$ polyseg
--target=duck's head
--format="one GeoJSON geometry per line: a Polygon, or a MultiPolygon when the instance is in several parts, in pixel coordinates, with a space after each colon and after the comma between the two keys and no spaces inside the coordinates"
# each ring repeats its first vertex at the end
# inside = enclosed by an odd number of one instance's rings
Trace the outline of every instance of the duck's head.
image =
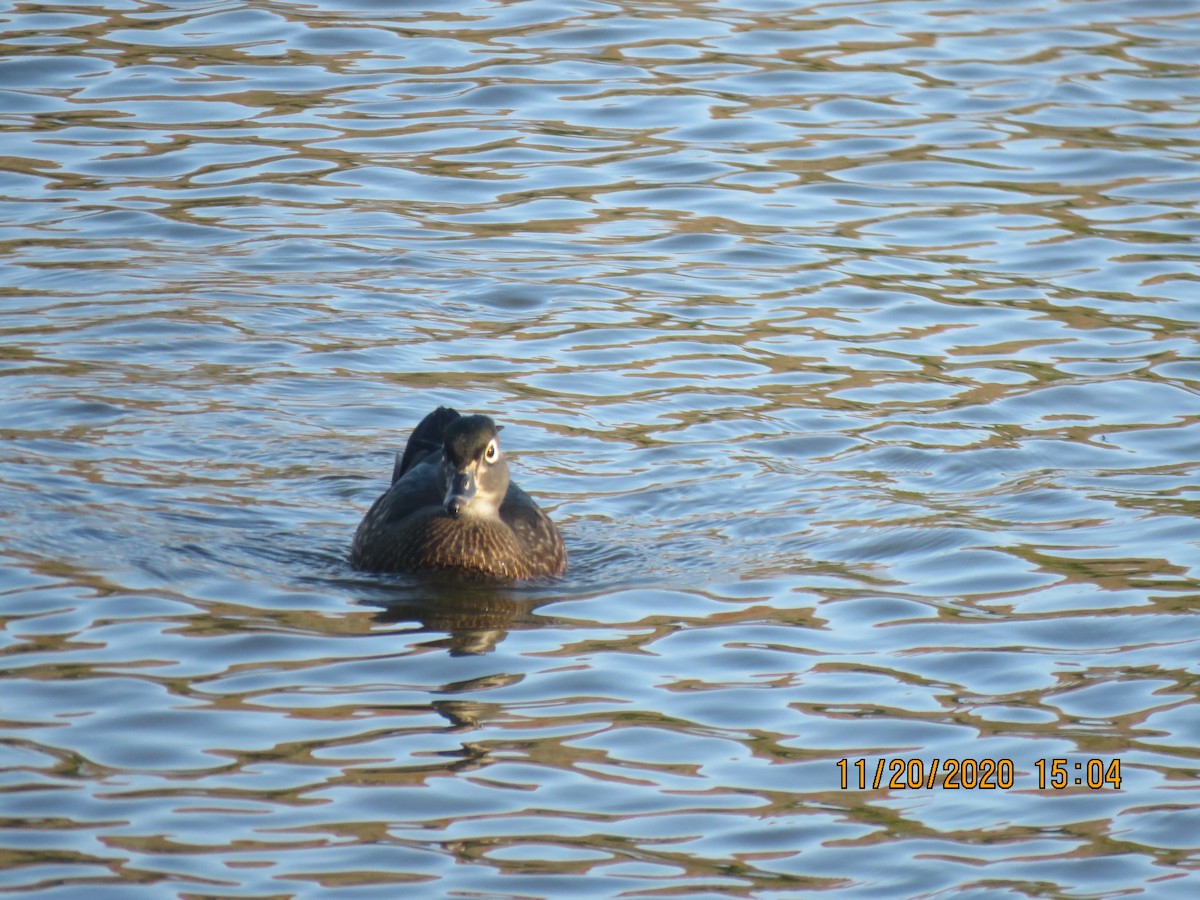
{"type": "Polygon", "coordinates": [[[488,416],[472,415],[458,418],[446,428],[443,438],[443,477],[446,490],[444,505],[450,517],[468,516],[496,518],[509,486],[509,471],[500,449],[498,437],[499,428],[488,416]]]}

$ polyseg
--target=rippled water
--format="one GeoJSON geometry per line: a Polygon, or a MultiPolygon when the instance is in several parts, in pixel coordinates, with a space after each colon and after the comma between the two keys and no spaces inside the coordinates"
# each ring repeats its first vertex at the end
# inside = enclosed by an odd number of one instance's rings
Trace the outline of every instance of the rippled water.
{"type": "Polygon", "coordinates": [[[1200,544],[1200,284],[1200,13],[1192,2],[739,2],[125,3],[3,4],[0,91],[0,559],[0,889],[28,896],[317,896],[336,888],[365,896],[1014,897],[1196,896],[1200,723],[1196,710],[1200,544]],[[345,562],[350,536],[415,421],[439,402],[498,417],[520,481],[561,523],[573,564],[563,581],[501,589],[359,575],[345,562]],[[1003,785],[966,790],[924,783],[936,759],[998,766],[1003,785]]]}

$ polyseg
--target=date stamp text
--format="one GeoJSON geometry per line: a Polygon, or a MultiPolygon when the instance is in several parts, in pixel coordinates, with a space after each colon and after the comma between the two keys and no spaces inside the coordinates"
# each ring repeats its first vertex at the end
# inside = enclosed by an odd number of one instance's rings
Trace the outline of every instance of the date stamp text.
{"type": "MultiPolygon", "coordinates": [[[[1016,784],[1017,771],[1013,760],[1006,758],[921,759],[881,758],[872,763],[865,759],[842,758],[835,763],[839,771],[841,789],[875,790],[934,789],[1012,789],[1016,784]]],[[[1108,788],[1119,789],[1121,784],[1120,760],[1095,758],[1077,761],[1060,758],[1035,760],[1033,764],[1036,775],[1036,788],[1040,790],[1060,790],[1076,786],[1096,790],[1108,788]]]]}

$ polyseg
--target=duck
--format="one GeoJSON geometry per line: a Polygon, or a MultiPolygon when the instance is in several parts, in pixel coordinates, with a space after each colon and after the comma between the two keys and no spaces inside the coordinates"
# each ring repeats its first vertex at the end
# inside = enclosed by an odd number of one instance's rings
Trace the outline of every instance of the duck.
{"type": "Polygon", "coordinates": [[[402,455],[397,453],[390,487],[374,502],[357,528],[349,557],[355,568],[375,573],[449,573],[477,580],[510,582],[565,573],[568,555],[560,533],[545,512],[513,481],[498,438],[501,428],[487,415],[462,415],[452,408],[440,406],[424,417],[410,435],[402,455]]]}

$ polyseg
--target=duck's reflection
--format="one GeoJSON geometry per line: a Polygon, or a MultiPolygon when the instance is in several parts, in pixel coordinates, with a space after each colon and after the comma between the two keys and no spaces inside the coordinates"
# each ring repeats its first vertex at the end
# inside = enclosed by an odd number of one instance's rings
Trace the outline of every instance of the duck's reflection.
{"type": "Polygon", "coordinates": [[[432,648],[445,648],[453,655],[475,655],[491,652],[515,628],[531,627],[545,623],[546,619],[533,612],[538,606],[550,602],[552,597],[501,587],[448,580],[424,582],[418,586],[398,586],[394,595],[385,599],[378,598],[372,601],[382,607],[374,616],[375,623],[392,625],[411,623],[411,631],[437,633],[445,635],[421,645],[432,648]]]}

